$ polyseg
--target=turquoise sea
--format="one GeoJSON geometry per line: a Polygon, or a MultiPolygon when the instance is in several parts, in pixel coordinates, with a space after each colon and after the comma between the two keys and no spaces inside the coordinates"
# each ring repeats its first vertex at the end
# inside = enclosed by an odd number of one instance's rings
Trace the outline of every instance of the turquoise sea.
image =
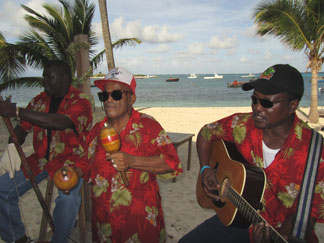
{"type": "MultiPolygon", "coordinates": [[[[228,88],[226,84],[237,80],[240,82],[247,82],[250,78],[242,78],[242,74],[224,74],[222,79],[204,79],[203,76],[213,76],[213,74],[197,74],[197,79],[188,79],[189,74],[183,74],[181,75],[157,75],[157,77],[142,79],[137,79],[137,89],[136,87],[137,100],[134,107],[193,107],[234,106],[248,106],[251,104],[250,97],[253,91],[244,91],[240,88],[228,88]],[[179,82],[165,82],[170,77],[179,78],[179,82]]],[[[1,92],[2,98],[12,94],[12,101],[17,103],[22,107],[26,106],[32,97],[43,90],[39,88],[21,88],[14,90],[9,90],[1,92]]],[[[303,73],[305,87],[305,91],[300,106],[310,106],[310,99],[311,73],[303,73]]],[[[95,99],[96,107],[101,105],[97,97],[98,88],[92,86],[91,90],[95,99]]],[[[318,93],[318,106],[324,106],[324,93],[318,93]]],[[[324,82],[318,81],[318,87],[324,86],[324,82]]],[[[322,73],[318,76],[324,76],[322,73]]]]}

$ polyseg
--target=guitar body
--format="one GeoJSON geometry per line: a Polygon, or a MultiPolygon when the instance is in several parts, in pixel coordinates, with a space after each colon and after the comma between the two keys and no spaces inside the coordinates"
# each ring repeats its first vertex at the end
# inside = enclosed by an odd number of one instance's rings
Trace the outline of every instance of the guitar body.
{"type": "Polygon", "coordinates": [[[233,189],[255,209],[262,209],[262,204],[261,202],[266,184],[266,176],[263,170],[261,169],[247,164],[243,157],[237,150],[234,144],[222,140],[218,140],[213,143],[210,156],[209,166],[215,171],[217,182],[221,185],[220,196],[221,200],[217,201],[206,196],[202,186],[200,173],[198,174],[198,178],[196,190],[196,195],[199,205],[204,208],[210,208],[215,210],[221,222],[226,226],[232,226],[248,228],[251,224],[241,213],[244,209],[244,205],[240,208],[236,207],[229,199],[228,186],[233,189]]]}

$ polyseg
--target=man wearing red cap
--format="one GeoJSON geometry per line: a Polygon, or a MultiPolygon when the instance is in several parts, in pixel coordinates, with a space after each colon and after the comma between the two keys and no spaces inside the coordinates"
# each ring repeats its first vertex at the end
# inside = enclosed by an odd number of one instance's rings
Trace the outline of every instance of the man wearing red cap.
{"type": "MultiPolygon", "coordinates": [[[[204,222],[180,239],[179,243],[198,242],[240,242],[269,242],[275,235],[274,231],[270,231],[270,224],[277,231],[286,238],[291,235],[291,231],[296,213],[311,141],[313,137],[311,128],[303,121],[297,117],[296,110],[304,91],[304,83],[303,78],[299,71],[289,65],[278,64],[268,68],[257,80],[244,84],[242,88],[246,91],[254,89],[252,96],[252,113],[238,113],[206,125],[200,130],[197,140],[197,150],[200,162],[203,193],[207,200],[213,200],[220,203],[219,193],[223,193],[223,188],[216,179],[215,172],[218,168],[211,166],[210,161],[217,160],[217,154],[214,159],[210,154],[214,141],[222,140],[231,142],[247,162],[254,167],[262,168],[264,172],[259,177],[265,173],[265,181],[261,197],[261,208],[259,220],[248,222],[256,224],[249,228],[241,228],[230,224],[226,226],[222,224],[221,216],[215,215],[204,222]],[[265,222],[260,222],[260,218],[264,218],[265,222]]],[[[314,229],[315,222],[324,222],[324,163],[319,163],[315,185],[315,190],[310,191],[311,196],[307,200],[310,204],[311,208],[306,235],[306,242],[318,242],[314,229]]],[[[319,142],[319,152],[318,161],[324,161],[322,150],[323,143],[319,142]]],[[[245,189],[251,193],[255,193],[256,187],[253,185],[245,189]]],[[[253,214],[245,216],[248,220],[253,219],[253,214]]],[[[281,240],[272,242],[286,242],[281,240]]]]}
{"type": "Polygon", "coordinates": [[[103,102],[106,117],[95,125],[89,135],[90,178],[93,185],[92,196],[92,236],[93,242],[144,242],[157,243],[166,241],[166,235],[161,204],[161,198],[156,178],[158,174],[172,173],[170,179],[182,172],[181,165],[177,153],[165,131],[155,119],[132,108],[136,98],[135,92],[136,82],[133,74],[121,67],[117,67],[108,73],[105,78],[94,82],[102,92],[98,93],[99,99],[103,102]],[[119,152],[110,154],[105,151],[99,139],[99,134],[105,123],[109,124],[118,132],[121,142],[121,148],[119,152]],[[120,172],[125,172],[129,185],[125,185],[120,172]]]}

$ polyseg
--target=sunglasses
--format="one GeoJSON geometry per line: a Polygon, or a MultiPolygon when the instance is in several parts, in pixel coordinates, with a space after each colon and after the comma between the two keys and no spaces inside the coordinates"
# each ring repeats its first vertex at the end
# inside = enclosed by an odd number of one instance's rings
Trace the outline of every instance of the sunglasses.
{"type": "Polygon", "coordinates": [[[130,92],[122,90],[113,90],[112,92],[102,91],[104,92],[99,92],[97,93],[98,97],[101,102],[104,102],[109,99],[109,96],[116,101],[118,101],[122,99],[123,95],[123,93],[130,93],[130,92]]]}
{"type": "Polygon", "coordinates": [[[261,99],[254,96],[251,96],[253,106],[254,105],[255,105],[259,102],[263,108],[269,108],[273,107],[274,104],[283,102],[287,101],[291,101],[290,99],[286,100],[275,101],[271,101],[267,99],[261,99]]]}

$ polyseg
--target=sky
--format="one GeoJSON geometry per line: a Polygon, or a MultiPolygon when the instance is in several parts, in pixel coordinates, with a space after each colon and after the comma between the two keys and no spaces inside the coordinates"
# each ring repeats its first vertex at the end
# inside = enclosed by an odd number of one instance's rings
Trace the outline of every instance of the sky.
{"type": "MultiPolygon", "coordinates": [[[[201,74],[258,73],[262,72],[270,66],[280,63],[287,63],[295,67],[301,72],[305,72],[308,61],[304,51],[294,52],[273,36],[260,37],[256,35],[256,28],[253,17],[254,10],[261,0],[184,0],[107,0],[108,16],[110,26],[111,36],[113,42],[121,38],[131,38],[136,37],[143,42],[139,45],[114,50],[115,65],[124,67],[135,74],[188,74],[192,73],[201,74]]],[[[28,28],[23,17],[26,13],[19,4],[24,4],[38,12],[45,13],[42,6],[45,2],[60,5],[59,0],[0,0],[0,30],[4,35],[8,42],[15,42],[19,36],[28,28]]],[[[94,47],[98,52],[104,49],[99,9],[97,0],[88,0],[96,5],[95,16],[93,20],[93,28],[99,39],[99,43],[94,47]]],[[[106,73],[109,71],[105,60],[93,73],[106,73]]],[[[24,76],[37,75],[42,70],[29,69],[24,76]]]]}

